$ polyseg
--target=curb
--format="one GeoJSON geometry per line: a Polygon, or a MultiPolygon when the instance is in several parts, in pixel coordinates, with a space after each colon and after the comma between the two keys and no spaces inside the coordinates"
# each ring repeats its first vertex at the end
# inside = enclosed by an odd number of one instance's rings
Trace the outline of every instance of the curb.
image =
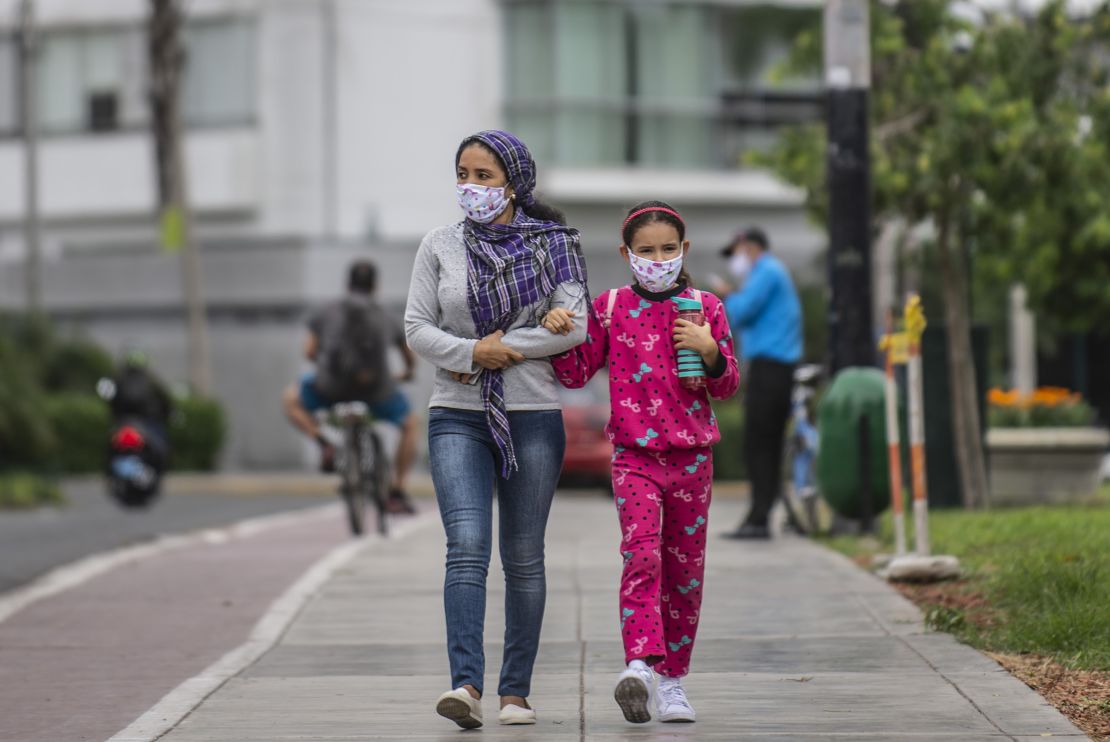
{"type": "Polygon", "coordinates": [[[920,609],[879,577],[863,569],[846,556],[824,546],[813,544],[813,548],[820,550],[827,561],[851,568],[863,579],[872,582],[865,589],[853,590],[852,596],[884,631],[916,654],[1002,734],[1010,738],[1046,737],[1090,739],[1042,697],[992,659],[973,648],[957,641],[951,634],[927,630],[920,609]]]}

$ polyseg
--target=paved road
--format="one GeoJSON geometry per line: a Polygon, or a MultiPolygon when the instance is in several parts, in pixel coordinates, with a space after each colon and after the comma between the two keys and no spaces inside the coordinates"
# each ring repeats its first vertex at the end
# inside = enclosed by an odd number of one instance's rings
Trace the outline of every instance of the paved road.
{"type": "MultiPolygon", "coordinates": [[[[494,694],[483,703],[488,725],[476,734],[486,740],[728,740],[979,742],[1084,736],[1042,699],[987,658],[944,635],[925,632],[919,611],[886,585],[839,556],[798,537],[753,544],[711,540],[701,628],[688,687],[700,719],[694,725],[626,724],[612,699],[612,684],[622,661],[616,620],[617,529],[611,504],[593,498],[557,497],[547,538],[549,599],[531,699],[540,718],[534,728],[498,727],[494,694]]],[[[204,700],[161,740],[165,742],[277,742],[281,740],[457,740],[472,736],[433,714],[434,699],[448,687],[442,607],[443,533],[431,524],[407,537],[362,552],[334,575],[296,617],[271,650],[204,700]]],[[[487,687],[495,688],[503,628],[503,588],[494,550],[486,628],[487,687]]],[[[735,524],[743,505],[735,501],[715,501],[710,520],[711,534],[735,524]]]]}
{"type": "MultiPolygon", "coordinates": [[[[317,495],[257,493],[247,490],[237,493],[208,489],[202,480],[192,480],[189,487],[174,487],[148,511],[125,511],[109,499],[100,480],[91,479],[68,482],[64,489],[70,505],[57,509],[44,509],[28,512],[0,512],[0,594],[21,585],[53,568],[95,553],[150,540],[160,535],[216,526],[259,515],[317,506],[329,501],[317,495]]],[[[217,480],[213,480],[213,487],[219,487],[217,480]]]]}

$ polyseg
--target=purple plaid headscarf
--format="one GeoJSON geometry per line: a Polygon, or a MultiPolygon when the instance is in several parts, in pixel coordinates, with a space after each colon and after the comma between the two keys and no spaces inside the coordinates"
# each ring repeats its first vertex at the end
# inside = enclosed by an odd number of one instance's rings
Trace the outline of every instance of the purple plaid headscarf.
{"type": "MultiPolygon", "coordinates": [[[[468,304],[479,337],[484,337],[498,330],[507,331],[524,308],[550,295],[560,283],[575,282],[586,292],[586,270],[580,249],[578,231],[558,223],[529,217],[524,211],[535,202],[536,169],[534,161],[525,144],[508,131],[488,130],[469,137],[460,145],[459,152],[474,142],[480,142],[495,152],[505,168],[515,195],[515,214],[511,223],[502,225],[477,223],[469,219],[464,220],[464,236],[468,260],[468,304]]],[[[483,369],[481,383],[488,426],[500,453],[502,477],[507,478],[518,469],[504,397],[503,371],[483,369]]]]}

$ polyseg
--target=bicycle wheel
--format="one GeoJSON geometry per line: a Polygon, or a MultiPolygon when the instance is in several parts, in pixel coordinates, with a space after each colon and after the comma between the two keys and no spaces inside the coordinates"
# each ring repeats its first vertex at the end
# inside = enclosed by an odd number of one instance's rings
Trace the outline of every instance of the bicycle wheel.
{"type": "Polygon", "coordinates": [[[383,536],[388,535],[388,524],[387,511],[390,482],[389,466],[382,441],[375,431],[367,430],[366,450],[370,452],[366,459],[366,466],[363,473],[365,480],[368,484],[369,494],[376,508],[378,533],[383,536]]]}
{"type": "Polygon", "coordinates": [[[353,535],[358,536],[364,534],[365,516],[365,492],[366,484],[363,478],[360,432],[361,425],[352,425],[347,428],[345,439],[346,450],[344,472],[343,495],[346,506],[349,524],[353,535]]]}

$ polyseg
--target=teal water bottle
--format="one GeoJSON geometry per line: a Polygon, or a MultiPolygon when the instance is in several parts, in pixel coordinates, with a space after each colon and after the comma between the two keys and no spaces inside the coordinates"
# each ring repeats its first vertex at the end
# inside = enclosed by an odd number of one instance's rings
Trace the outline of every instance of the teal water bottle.
{"type": "MultiPolygon", "coordinates": [[[[689,390],[699,389],[705,386],[706,369],[700,354],[695,351],[681,348],[677,353],[679,382],[682,387],[689,390]]],[[[706,321],[702,303],[698,300],[689,298],[673,297],[672,301],[677,305],[678,313],[676,319],[685,320],[700,326],[704,325],[706,321]]]]}

